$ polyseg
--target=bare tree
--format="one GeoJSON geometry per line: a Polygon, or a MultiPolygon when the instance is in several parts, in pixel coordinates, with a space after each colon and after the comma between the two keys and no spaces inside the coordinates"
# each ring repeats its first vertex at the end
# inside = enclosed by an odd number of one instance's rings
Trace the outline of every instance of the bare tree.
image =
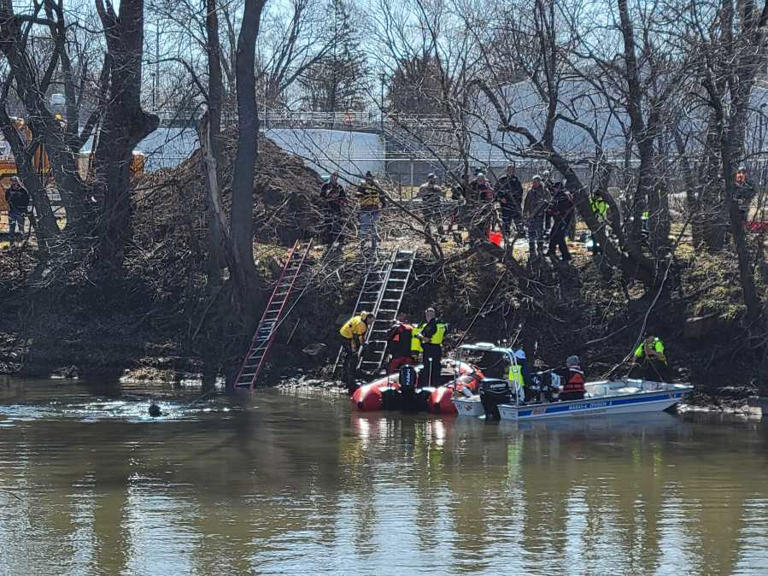
{"type": "Polygon", "coordinates": [[[99,225],[100,263],[116,272],[121,268],[126,244],[131,232],[131,189],[130,185],[132,152],[139,142],[158,127],[159,117],[143,111],[141,104],[141,86],[144,27],[143,0],[121,0],[119,10],[115,11],[110,0],[97,0],[96,5],[104,30],[107,46],[105,61],[108,72],[109,89],[108,94],[109,104],[106,108],[93,163],[97,195],[102,201],[99,225]]]}

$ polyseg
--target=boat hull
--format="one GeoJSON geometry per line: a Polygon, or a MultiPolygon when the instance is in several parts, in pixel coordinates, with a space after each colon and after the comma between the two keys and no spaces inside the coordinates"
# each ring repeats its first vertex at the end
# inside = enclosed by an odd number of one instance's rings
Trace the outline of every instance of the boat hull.
{"type": "Polygon", "coordinates": [[[679,402],[687,393],[691,391],[693,387],[681,387],[672,390],[645,392],[634,394],[571,401],[555,402],[547,404],[527,405],[520,406],[510,405],[500,405],[499,410],[502,420],[525,421],[558,418],[571,418],[586,417],[609,414],[626,414],[662,411],[667,409],[679,402]]]}
{"type": "Polygon", "coordinates": [[[478,396],[473,398],[454,398],[453,402],[455,406],[457,415],[461,417],[481,417],[484,413],[484,409],[478,396]]]}

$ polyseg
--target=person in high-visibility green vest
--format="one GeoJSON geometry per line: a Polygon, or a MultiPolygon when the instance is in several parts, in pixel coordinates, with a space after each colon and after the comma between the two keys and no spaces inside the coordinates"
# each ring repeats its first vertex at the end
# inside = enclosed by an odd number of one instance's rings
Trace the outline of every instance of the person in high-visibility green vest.
{"type": "Polygon", "coordinates": [[[524,399],[524,388],[525,384],[523,374],[523,368],[520,363],[510,364],[508,371],[508,379],[510,383],[510,386],[521,401],[524,399]]]}
{"type": "Polygon", "coordinates": [[[413,329],[412,338],[412,351],[417,352],[422,352],[423,358],[423,364],[422,377],[420,381],[421,386],[440,386],[440,379],[442,352],[442,345],[448,325],[438,320],[435,309],[430,307],[425,312],[425,323],[421,324],[413,329]]]}
{"type": "Polygon", "coordinates": [[[595,216],[601,219],[605,219],[609,206],[607,202],[597,193],[592,193],[590,197],[590,206],[595,216]]]}
{"type": "Polygon", "coordinates": [[[531,375],[525,351],[521,348],[512,351],[516,362],[508,367],[507,377],[511,386],[519,395],[520,402],[529,400],[525,397],[529,394],[529,385],[531,381],[531,375]]]}
{"type": "Polygon", "coordinates": [[[635,377],[639,377],[648,380],[669,382],[672,378],[672,374],[669,366],[664,343],[659,337],[651,335],[645,338],[635,349],[633,355],[633,362],[630,376],[635,377]]]}

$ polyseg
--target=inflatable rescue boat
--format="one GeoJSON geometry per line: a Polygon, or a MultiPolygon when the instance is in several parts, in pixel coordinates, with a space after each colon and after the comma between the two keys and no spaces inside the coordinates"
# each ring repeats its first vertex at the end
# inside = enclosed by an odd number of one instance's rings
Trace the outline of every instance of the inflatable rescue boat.
{"type": "Polygon", "coordinates": [[[423,365],[403,366],[399,371],[358,387],[350,397],[355,408],[361,411],[396,410],[415,411],[426,411],[438,414],[455,414],[457,410],[453,402],[453,394],[476,394],[483,376],[482,372],[471,364],[446,358],[442,361],[443,375],[437,386],[430,386],[422,384],[423,365]]]}

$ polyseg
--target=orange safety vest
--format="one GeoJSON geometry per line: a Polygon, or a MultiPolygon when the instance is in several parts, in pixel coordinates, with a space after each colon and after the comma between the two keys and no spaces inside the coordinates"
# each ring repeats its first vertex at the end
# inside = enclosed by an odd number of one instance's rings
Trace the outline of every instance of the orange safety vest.
{"type": "Polygon", "coordinates": [[[578,368],[568,368],[568,378],[563,388],[562,392],[585,392],[585,376],[582,370],[578,368]]]}

